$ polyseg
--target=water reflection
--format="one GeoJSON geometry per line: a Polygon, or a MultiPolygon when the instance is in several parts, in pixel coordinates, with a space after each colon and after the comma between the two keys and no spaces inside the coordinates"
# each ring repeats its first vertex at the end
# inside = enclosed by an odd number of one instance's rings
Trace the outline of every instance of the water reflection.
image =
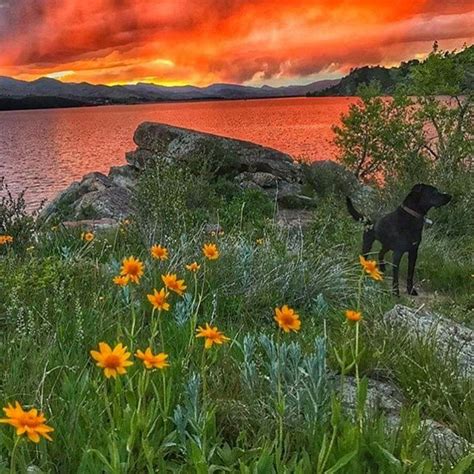
{"type": "Polygon", "coordinates": [[[45,110],[0,112],[0,176],[4,176],[13,193],[27,187],[26,199],[31,207],[35,207],[44,199],[49,199],[73,181],[92,171],[108,172],[110,166],[124,164],[124,152],[134,149],[132,137],[135,129],[142,121],[157,121],[251,141],[287,152],[292,156],[315,160],[334,158],[335,149],[330,142],[332,136],[331,125],[338,122],[341,113],[347,111],[352,99],[346,98],[293,98],[281,99],[211,102],[179,103],[45,110]]]}

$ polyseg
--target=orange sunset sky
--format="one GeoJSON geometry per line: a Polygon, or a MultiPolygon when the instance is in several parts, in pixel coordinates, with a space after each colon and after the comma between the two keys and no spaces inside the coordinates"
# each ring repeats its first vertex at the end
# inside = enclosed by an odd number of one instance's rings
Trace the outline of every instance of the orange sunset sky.
{"type": "Polygon", "coordinates": [[[296,0],[290,1],[244,0],[0,0],[0,74],[30,81],[44,75],[65,81],[115,84],[119,83],[152,82],[168,85],[205,85],[217,82],[278,85],[304,83],[344,75],[351,67],[369,64],[396,65],[403,60],[426,57],[435,39],[445,49],[461,48],[464,43],[471,44],[474,39],[474,0],[418,0],[396,1],[374,0],[296,0]]]}

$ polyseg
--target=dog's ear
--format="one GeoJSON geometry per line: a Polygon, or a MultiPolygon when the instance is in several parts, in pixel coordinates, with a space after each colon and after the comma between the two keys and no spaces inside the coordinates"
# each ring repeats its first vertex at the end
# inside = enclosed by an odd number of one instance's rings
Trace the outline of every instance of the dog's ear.
{"type": "Polygon", "coordinates": [[[410,195],[414,195],[419,196],[425,186],[424,184],[419,183],[415,185],[411,188],[410,195]]]}
{"type": "Polygon", "coordinates": [[[415,185],[414,185],[408,194],[403,201],[405,205],[412,206],[416,205],[416,203],[418,203],[422,197],[425,186],[424,184],[419,183],[415,185]]]}

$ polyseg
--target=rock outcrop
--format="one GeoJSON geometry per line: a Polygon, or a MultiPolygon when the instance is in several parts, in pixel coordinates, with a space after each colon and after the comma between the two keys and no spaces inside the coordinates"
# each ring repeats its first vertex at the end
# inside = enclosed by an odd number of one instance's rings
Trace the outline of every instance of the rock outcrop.
{"type": "Polygon", "coordinates": [[[423,341],[432,344],[433,349],[441,359],[451,359],[456,361],[459,367],[460,375],[470,377],[474,376],[474,331],[453,321],[431,313],[423,311],[419,311],[400,305],[396,305],[393,309],[385,314],[383,319],[386,325],[401,336],[423,341]]]}
{"type": "Polygon", "coordinates": [[[281,207],[303,209],[314,205],[314,199],[304,194],[302,167],[288,155],[279,151],[252,143],[162,124],[145,122],[139,126],[133,136],[137,149],[126,154],[127,165],[112,167],[108,175],[97,173],[89,173],[79,182],[74,183],[56,197],[43,211],[43,217],[47,219],[54,217],[64,220],[105,219],[124,219],[133,212],[131,199],[133,190],[141,173],[149,166],[160,161],[188,167],[191,171],[198,172],[204,168],[217,176],[224,176],[238,183],[242,189],[250,188],[259,189],[278,202],[281,207]]]}
{"type": "Polygon", "coordinates": [[[51,218],[57,218],[61,220],[109,219],[119,220],[127,217],[132,212],[131,203],[131,192],[129,187],[122,185],[123,174],[121,173],[118,182],[115,178],[113,168],[108,176],[98,172],[94,172],[84,176],[81,182],[74,182],[65,190],[46,206],[42,213],[42,217],[47,220],[51,218]]]}
{"type": "MultiPolygon", "coordinates": [[[[453,321],[431,313],[410,308],[401,305],[397,305],[384,315],[383,324],[397,337],[398,342],[404,338],[428,343],[432,349],[441,359],[454,361],[458,366],[459,377],[472,377],[474,373],[474,331],[453,321]]],[[[420,426],[423,436],[422,441],[431,458],[437,463],[454,462],[458,460],[464,455],[474,450],[474,445],[453,431],[447,426],[430,418],[421,420],[420,426]]],[[[368,379],[366,406],[366,416],[370,417],[374,413],[381,413],[385,415],[388,422],[389,429],[397,429],[401,424],[401,410],[405,403],[403,393],[395,386],[389,382],[372,379],[368,379]]],[[[354,377],[346,376],[343,386],[339,388],[343,405],[346,411],[353,414],[357,405],[357,384],[354,377]]]]}
{"type": "MultiPolygon", "coordinates": [[[[463,456],[474,449],[473,445],[446,426],[431,419],[425,419],[420,422],[421,435],[421,441],[430,457],[437,463],[442,464],[446,462],[455,462],[463,456]]],[[[399,429],[401,425],[401,411],[404,401],[404,397],[398,388],[387,382],[369,379],[367,388],[366,411],[366,417],[370,417],[375,413],[382,413],[388,422],[387,427],[390,431],[399,429]]],[[[346,376],[341,393],[342,403],[346,411],[355,415],[355,408],[357,404],[357,385],[355,377],[346,376]]]]}

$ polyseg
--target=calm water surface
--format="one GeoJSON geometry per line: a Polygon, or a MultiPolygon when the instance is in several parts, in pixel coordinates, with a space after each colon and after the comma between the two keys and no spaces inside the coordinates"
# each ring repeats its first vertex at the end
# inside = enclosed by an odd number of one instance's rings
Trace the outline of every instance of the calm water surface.
{"type": "Polygon", "coordinates": [[[281,150],[293,156],[311,160],[332,159],[336,150],[330,142],[332,137],[331,126],[339,121],[340,113],[346,112],[353,98],[292,98],[284,99],[157,104],[66,109],[0,112],[0,176],[4,176],[12,191],[16,192],[27,188],[26,198],[30,207],[36,207],[43,199],[51,199],[59,191],[88,172],[95,171],[107,172],[111,166],[124,164],[124,153],[135,148],[132,138],[134,130],[142,121],[156,121],[250,141],[281,150]]]}

